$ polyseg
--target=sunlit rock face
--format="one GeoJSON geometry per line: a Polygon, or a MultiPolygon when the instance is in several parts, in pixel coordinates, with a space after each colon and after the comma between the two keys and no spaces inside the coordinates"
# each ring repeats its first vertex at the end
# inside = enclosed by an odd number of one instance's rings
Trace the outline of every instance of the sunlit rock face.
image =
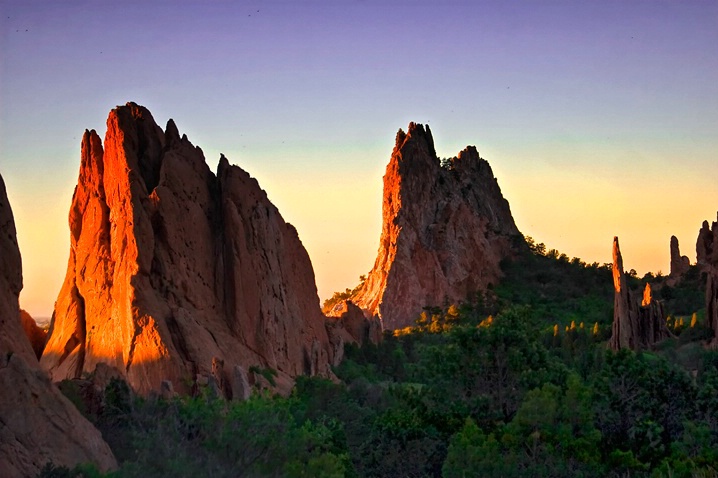
{"type": "Polygon", "coordinates": [[[669,337],[670,333],[667,328],[662,304],[653,298],[650,284],[646,284],[642,295],[632,293],[628,288],[618,238],[614,236],[613,247],[614,313],[612,328],[612,335],[609,343],[613,351],[626,348],[634,350],[650,349],[657,342],[669,337]]]}
{"type": "Polygon", "coordinates": [[[401,129],[397,134],[395,147],[384,176],[383,205],[383,225],[378,253],[374,266],[359,292],[351,300],[369,316],[378,315],[385,329],[394,329],[412,325],[425,306],[440,306],[450,302],[466,301],[492,284],[496,284],[501,276],[500,261],[510,255],[514,245],[522,242],[522,238],[513,220],[508,203],[503,197],[488,162],[480,158],[475,147],[470,146],[444,164],[437,158],[431,131],[420,124],[411,123],[406,134],[401,129]]]}
{"type": "Polygon", "coordinates": [[[0,475],[7,478],[36,476],[49,460],[59,466],[72,467],[79,463],[94,462],[102,471],[116,467],[115,459],[100,434],[50,382],[46,373],[42,371],[22,326],[18,298],[22,285],[21,259],[16,239],[15,225],[2,178],[0,177],[0,270],[0,475]]]}
{"type": "Polygon", "coordinates": [[[704,221],[697,240],[697,262],[700,272],[706,275],[706,317],[707,325],[714,331],[714,338],[710,341],[709,345],[714,348],[718,348],[718,217],[716,221],[712,223],[712,227],[709,227],[708,221],[704,221]]]}
{"type": "Polygon", "coordinates": [[[329,375],[330,348],[319,305],[312,265],[295,229],[284,220],[254,179],[222,157],[216,175],[207,167],[202,151],[180,135],[172,119],[162,132],[146,108],[131,103],[114,109],[109,115],[104,145],[94,131],[84,132],[80,173],[70,212],[71,248],[66,277],[56,304],[50,335],[41,362],[55,380],[80,376],[102,362],[118,369],[137,392],[160,391],[163,381],[171,381],[177,391],[187,391],[198,378],[218,373],[212,363],[222,363],[228,376],[236,366],[271,368],[278,372],[278,388],[288,391],[293,377],[303,374],[329,375]]]}

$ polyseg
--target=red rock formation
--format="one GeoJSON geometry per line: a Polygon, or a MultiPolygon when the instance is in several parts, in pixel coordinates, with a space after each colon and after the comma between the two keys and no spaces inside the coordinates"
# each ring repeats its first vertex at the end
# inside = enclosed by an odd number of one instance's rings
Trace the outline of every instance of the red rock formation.
{"type": "Polygon", "coordinates": [[[374,317],[370,319],[367,319],[360,308],[356,306],[353,302],[347,300],[340,303],[336,320],[349,334],[355,342],[360,344],[369,343],[378,344],[381,340],[381,325],[378,318],[374,317]]]}
{"type": "Polygon", "coordinates": [[[709,228],[708,221],[704,221],[697,240],[697,264],[702,273],[706,274],[706,318],[707,326],[714,332],[714,337],[709,343],[709,347],[718,348],[718,219],[712,223],[712,228],[709,228]]]}
{"type": "Polygon", "coordinates": [[[627,284],[618,238],[614,236],[613,250],[614,312],[614,318],[612,326],[612,334],[609,344],[613,350],[628,348],[635,350],[649,349],[657,342],[669,337],[670,333],[665,325],[665,317],[662,305],[652,297],[651,285],[647,283],[642,295],[632,294],[627,284]]]}
{"type": "Polygon", "coordinates": [[[714,251],[713,253],[714,238],[714,234],[709,225],[709,221],[704,221],[699,232],[696,246],[697,260],[698,267],[702,267],[710,265],[713,261],[714,251]]]}
{"type": "Polygon", "coordinates": [[[636,334],[633,329],[635,323],[630,319],[635,315],[632,309],[632,305],[623,266],[623,262],[619,244],[618,237],[614,237],[613,246],[613,266],[612,270],[614,286],[614,317],[612,325],[612,335],[610,341],[610,345],[613,350],[636,347],[635,338],[636,334]]]}
{"type": "Polygon", "coordinates": [[[47,332],[38,326],[34,319],[30,315],[29,313],[22,309],[20,309],[20,317],[22,326],[25,333],[38,360],[41,357],[45,344],[47,336],[47,332]]]}
{"type": "Polygon", "coordinates": [[[678,280],[690,269],[690,259],[686,256],[681,256],[680,252],[678,239],[674,236],[671,236],[670,243],[670,272],[669,276],[671,279],[678,280]]]}
{"type": "Polygon", "coordinates": [[[463,301],[492,284],[496,284],[501,276],[499,262],[510,255],[514,241],[523,241],[513,220],[508,203],[502,196],[497,182],[488,163],[480,157],[475,147],[469,146],[456,157],[442,163],[436,156],[432,135],[428,127],[411,123],[407,132],[398,131],[395,147],[384,177],[383,210],[383,225],[378,253],[374,266],[359,291],[351,300],[369,316],[378,315],[385,329],[394,329],[413,324],[423,307],[463,301]]]}
{"type": "Polygon", "coordinates": [[[285,222],[254,179],[222,156],[216,177],[207,167],[202,151],[180,135],[172,119],[163,133],[146,108],[130,103],[110,112],[104,146],[94,131],[84,133],[79,179],[70,212],[71,248],[66,278],[57,301],[50,336],[41,361],[55,381],[93,371],[98,363],[106,363],[118,369],[134,389],[141,393],[161,390],[162,382],[168,380],[181,392],[199,375],[208,380],[218,359],[231,377],[235,366],[273,368],[279,373],[277,381],[285,392],[299,374],[329,375],[330,348],[319,305],[312,266],[294,228],[285,222]]]}
{"type": "Polygon", "coordinates": [[[79,463],[94,462],[104,471],[116,467],[116,462],[109,448],[99,433],[50,382],[47,376],[40,368],[35,355],[21,325],[18,298],[22,285],[21,257],[17,245],[14,221],[5,190],[4,182],[0,176],[0,281],[0,444],[0,474],[7,478],[35,476],[46,463],[51,461],[57,465],[72,467],[79,463]]]}

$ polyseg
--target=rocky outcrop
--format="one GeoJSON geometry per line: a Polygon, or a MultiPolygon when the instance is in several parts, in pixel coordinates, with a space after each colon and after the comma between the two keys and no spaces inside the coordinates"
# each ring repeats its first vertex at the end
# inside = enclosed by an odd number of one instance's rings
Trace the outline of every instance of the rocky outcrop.
{"type": "Polygon", "coordinates": [[[30,315],[29,313],[22,309],[20,309],[20,318],[22,327],[38,360],[41,357],[45,344],[47,336],[47,332],[38,326],[34,319],[30,315]]]}
{"type": "Polygon", "coordinates": [[[697,253],[697,262],[699,270],[706,276],[706,319],[707,325],[713,332],[713,338],[708,344],[713,348],[718,348],[718,216],[716,222],[712,222],[712,227],[709,227],[708,221],[704,221],[701,229],[700,229],[696,247],[697,253]]]}
{"type": "Polygon", "coordinates": [[[303,374],[328,375],[331,350],[320,309],[311,262],[294,228],[285,221],[253,177],[221,156],[216,176],[208,169],[202,151],[179,133],[172,119],[162,132],[148,110],[131,102],[110,112],[104,144],[94,130],[84,132],[79,179],[70,211],[71,250],[66,277],[56,303],[54,318],[41,362],[56,381],[93,371],[99,362],[117,368],[137,392],[161,391],[163,381],[171,381],[175,391],[188,392],[191,384],[201,377],[204,383],[217,373],[217,363],[222,363],[224,376],[234,376],[237,365],[244,371],[253,366],[276,370],[278,386],[284,390],[291,386],[293,377],[303,374]]]}
{"type": "Polygon", "coordinates": [[[669,276],[671,279],[678,280],[690,269],[690,259],[686,256],[681,256],[678,240],[676,236],[671,236],[670,243],[670,272],[669,276]]]}
{"type": "MultiPolygon", "coordinates": [[[[696,245],[696,251],[697,265],[701,268],[708,267],[715,263],[718,259],[715,257],[718,253],[714,249],[714,245],[716,240],[714,230],[712,231],[708,221],[704,221],[700,230],[699,233],[696,245]]],[[[714,225],[713,230],[717,227],[714,225]]]]}
{"type": "Polygon", "coordinates": [[[361,344],[369,343],[378,344],[381,340],[382,336],[381,325],[377,317],[365,318],[363,311],[350,300],[345,300],[340,303],[333,312],[335,317],[329,321],[335,320],[336,324],[347,331],[352,341],[361,344]]]}
{"type": "Polygon", "coordinates": [[[442,161],[437,158],[431,131],[420,124],[411,123],[406,134],[401,129],[397,134],[395,146],[384,176],[383,207],[383,225],[378,253],[374,266],[359,290],[351,299],[368,316],[379,316],[384,329],[394,329],[413,324],[425,306],[439,305],[471,299],[477,292],[497,283],[501,275],[500,261],[510,255],[514,244],[522,243],[522,238],[512,218],[508,202],[504,199],[488,162],[480,158],[475,147],[469,146],[456,157],[442,161]]]}
{"type": "Polygon", "coordinates": [[[45,372],[40,369],[37,359],[23,330],[21,323],[18,298],[22,285],[21,257],[17,246],[15,226],[2,178],[0,177],[0,280],[0,444],[0,468],[2,476],[8,478],[35,476],[46,463],[51,461],[58,466],[72,467],[79,463],[94,462],[102,471],[116,467],[116,462],[109,448],[99,433],[50,382],[45,372]]]}
{"type": "Polygon", "coordinates": [[[618,239],[614,236],[613,247],[614,314],[612,329],[612,334],[609,344],[613,350],[628,348],[634,350],[651,349],[655,343],[671,336],[667,328],[662,304],[653,298],[650,284],[646,284],[642,295],[632,293],[628,286],[618,239]]]}

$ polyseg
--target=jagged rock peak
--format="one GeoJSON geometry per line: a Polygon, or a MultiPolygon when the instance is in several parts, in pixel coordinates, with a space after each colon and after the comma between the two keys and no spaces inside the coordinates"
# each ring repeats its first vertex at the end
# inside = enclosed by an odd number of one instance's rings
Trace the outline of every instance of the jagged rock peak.
{"type": "Polygon", "coordinates": [[[612,335],[608,345],[614,350],[629,348],[634,350],[649,349],[657,342],[669,337],[670,333],[665,325],[665,316],[662,304],[653,298],[650,284],[646,283],[643,293],[632,293],[627,284],[618,238],[614,236],[613,245],[614,316],[612,330],[612,335]]]}
{"type": "MultiPolygon", "coordinates": [[[[402,152],[413,147],[421,148],[426,148],[429,159],[438,160],[435,149],[433,137],[430,129],[428,125],[425,126],[419,123],[410,122],[406,133],[400,128],[397,133],[393,155],[399,153],[401,159],[405,158],[402,152]]],[[[409,156],[413,160],[419,156],[409,156]]]]}
{"type": "Polygon", "coordinates": [[[400,130],[384,178],[383,205],[383,223],[378,254],[373,268],[359,291],[351,300],[364,310],[367,317],[379,315],[386,330],[412,325],[424,306],[464,301],[498,281],[501,274],[499,262],[512,254],[512,247],[521,236],[513,220],[508,203],[503,197],[488,163],[479,157],[475,147],[468,147],[456,157],[446,161],[444,167],[436,155],[433,138],[429,128],[417,123],[410,123],[407,134],[400,130]]]}
{"type": "Polygon", "coordinates": [[[221,155],[216,176],[207,166],[201,148],[194,147],[171,119],[163,132],[147,109],[130,102],[109,112],[104,146],[94,131],[84,134],[80,173],[70,213],[71,247],[66,278],[56,303],[54,318],[41,362],[55,380],[77,377],[103,363],[115,368],[140,393],[162,390],[162,382],[171,381],[175,390],[189,392],[187,384],[205,382],[221,363],[230,377],[237,366],[246,371],[253,366],[277,370],[278,389],[288,391],[295,376],[306,373],[332,376],[329,367],[332,352],[321,315],[312,265],[295,229],[284,221],[255,179],[221,155]]]}
{"type": "Polygon", "coordinates": [[[94,462],[103,472],[116,467],[116,462],[108,446],[102,439],[101,435],[56,388],[40,368],[36,357],[23,329],[18,301],[18,296],[22,288],[21,258],[17,244],[14,221],[3,180],[0,175],[0,283],[0,425],[0,442],[0,469],[3,477],[17,478],[37,475],[46,463],[51,462],[58,466],[73,467],[80,463],[94,462]]]}

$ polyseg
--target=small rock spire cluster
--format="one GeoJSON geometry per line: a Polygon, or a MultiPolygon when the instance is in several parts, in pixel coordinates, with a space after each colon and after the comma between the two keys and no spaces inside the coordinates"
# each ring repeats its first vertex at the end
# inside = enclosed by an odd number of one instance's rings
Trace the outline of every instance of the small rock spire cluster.
{"type": "MultiPolygon", "coordinates": [[[[632,299],[630,293],[627,289],[621,254],[618,244],[618,238],[614,238],[613,251],[614,260],[613,267],[614,287],[615,291],[613,333],[609,345],[615,350],[622,348],[640,349],[649,348],[656,342],[671,335],[665,325],[662,305],[652,298],[651,286],[647,283],[642,300],[632,299]]],[[[705,298],[706,316],[706,326],[713,331],[713,337],[708,343],[709,347],[718,348],[718,219],[710,225],[708,221],[704,221],[699,231],[696,243],[696,267],[706,282],[705,298]]],[[[678,239],[672,235],[670,242],[670,263],[671,271],[666,284],[673,286],[681,282],[691,267],[689,258],[680,254],[678,239]]]]}
{"type": "Polygon", "coordinates": [[[647,283],[642,295],[635,295],[628,288],[618,237],[614,237],[613,244],[613,261],[614,301],[614,318],[612,328],[612,334],[609,345],[614,350],[627,348],[635,350],[649,349],[657,342],[671,336],[666,324],[662,304],[653,298],[650,284],[647,283]]]}

